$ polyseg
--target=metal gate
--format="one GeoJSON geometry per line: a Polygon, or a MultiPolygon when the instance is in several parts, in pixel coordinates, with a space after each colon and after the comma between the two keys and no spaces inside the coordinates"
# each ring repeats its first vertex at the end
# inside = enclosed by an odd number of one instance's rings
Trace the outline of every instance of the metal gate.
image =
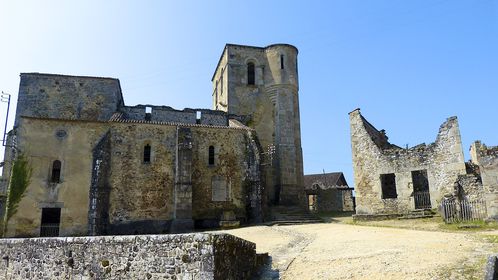
{"type": "Polygon", "coordinates": [[[483,220],[487,217],[486,207],[486,202],[482,199],[478,199],[470,201],[468,200],[459,201],[452,199],[444,199],[441,203],[442,208],[444,217],[443,217],[446,223],[451,223],[469,221],[483,220]]]}
{"type": "Polygon", "coordinates": [[[420,192],[414,192],[414,195],[415,209],[431,209],[430,193],[427,191],[422,191],[420,192]]]}

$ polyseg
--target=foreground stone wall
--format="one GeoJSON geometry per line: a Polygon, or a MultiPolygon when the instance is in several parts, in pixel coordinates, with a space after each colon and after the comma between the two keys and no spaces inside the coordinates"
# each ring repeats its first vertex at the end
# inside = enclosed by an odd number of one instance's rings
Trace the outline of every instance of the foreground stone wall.
{"type": "Polygon", "coordinates": [[[167,235],[90,237],[67,238],[48,238],[8,239],[0,240],[0,278],[7,279],[249,279],[254,270],[256,258],[255,244],[227,234],[199,234],[167,235]]]}
{"type": "Polygon", "coordinates": [[[356,213],[372,215],[381,214],[403,214],[415,209],[415,202],[414,195],[415,189],[411,171],[426,171],[430,196],[431,207],[436,208],[444,194],[453,193],[453,187],[459,175],[465,175],[466,171],[457,117],[448,118],[441,126],[435,142],[429,145],[423,144],[407,149],[399,147],[388,142],[388,138],[383,130],[379,131],[362,116],[359,109],[350,113],[351,136],[352,146],[356,196],[356,213]],[[381,174],[395,174],[396,197],[383,198],[381,179],[381,174]]]}

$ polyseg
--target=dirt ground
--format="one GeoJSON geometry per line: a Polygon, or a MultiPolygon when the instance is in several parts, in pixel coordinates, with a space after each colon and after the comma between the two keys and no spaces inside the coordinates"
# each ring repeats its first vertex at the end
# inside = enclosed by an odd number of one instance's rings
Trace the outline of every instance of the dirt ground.
{"type": "Polygon", "coordinates": [[[313,224],[285,226],[256,226],[224,231],[256,243],[258,253],[268,252],[271,258],[271,264],[259,278],[263,279],[381,279],[482,279],[487,256],[498,252],[497,231],[475,232],[448,232],[380,227],[353,225],[340,223],[313,224]]]}

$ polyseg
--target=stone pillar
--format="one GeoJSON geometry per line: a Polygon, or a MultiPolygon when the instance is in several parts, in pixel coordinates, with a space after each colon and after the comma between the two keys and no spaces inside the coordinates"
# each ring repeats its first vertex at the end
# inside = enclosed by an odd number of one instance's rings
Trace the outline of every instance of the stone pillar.
{"type": "Polygon", "coordinates": [[[194,223],[192,217],[192,134],[190,128],[182,127],[177,127],[177,154],[176,161],[175,184],[174,196],[175,210],[174,219],[172,223],[171,232],[174,233],[192,231],[194,227],[194,223]]]}

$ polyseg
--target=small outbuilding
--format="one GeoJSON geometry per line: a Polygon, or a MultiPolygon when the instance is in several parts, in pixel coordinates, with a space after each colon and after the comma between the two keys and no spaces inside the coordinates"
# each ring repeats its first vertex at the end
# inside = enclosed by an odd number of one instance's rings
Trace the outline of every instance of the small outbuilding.
{"type": "Polygon", "coordinates": [[[305,175],[304,177],[305,189],[308,200],[308,206],[310,211],[315,212],[347,212],[354,211],[355,207],[354,205],[353,188],[349,187],[342,172],[335,172],[331,173],[315,174],[305,175]]]}

